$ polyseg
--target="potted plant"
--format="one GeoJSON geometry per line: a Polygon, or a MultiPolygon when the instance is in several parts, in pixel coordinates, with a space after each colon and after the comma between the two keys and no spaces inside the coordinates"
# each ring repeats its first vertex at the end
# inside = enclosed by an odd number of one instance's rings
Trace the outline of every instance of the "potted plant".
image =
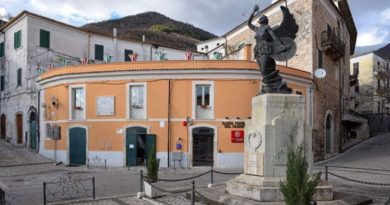
{"type": "Polygon", "coordinates": [[[160,160],[156,158],[156,149],[153,145],[153,147],[148,154],[148,157],[146,162],[147,176],[144,182],[145,194],[147,196],[152,198],[156,197],[159,193],[158,190],[154,189],[151,185],[153,183],[157,182],[158,177],[158,173],[160,160]]]}

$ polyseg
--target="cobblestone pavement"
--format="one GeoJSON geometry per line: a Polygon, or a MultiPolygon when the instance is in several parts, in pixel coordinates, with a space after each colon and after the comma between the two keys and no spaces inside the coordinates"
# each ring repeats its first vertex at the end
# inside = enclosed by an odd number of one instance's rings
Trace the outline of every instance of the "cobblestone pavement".
{"type": "MultiPolygon", "coordinates": [[[[149,202],[142,200],[138,200],[134,197],[139,190],[140,184],[140,170],[144,169],[143,167],[121,168],[93,168],[89,169],[85,166],[77,167],[70,167],[62,165],[55,165],[53,161],[47,159],[33,152],[20,148],[15,147],[0,140],[0,188],[6,192],[6,198],[7,204],[18,205],[34,205],[43,203],[43,182],[49,182],[58,181],[60,177],[68,173],[76,174],[82,178],[89,178],[94,176],[96,180],[96,199],[106,198],[112,198],[99,200],[92,202],[83,202],[79,204],[149,204],[149,202]],[[114,198],[112,196],[119,196],[114,198]]],[[[161,169],[158,177],[169,179],[179,179],[194,176],[208,171],[210,168],[204,167],[187,170],[180,170],[161,169]]],[[[158,183],[162,188],[169,189],[182,186],[190,186],[190,181],[180,181],[172,183],[158,183]]],[[[197,185],[207,185],[210,181],[210,173],[196,179],[197,185]]],[[[221,183],[231,178],[233,176],[221,176],[215,175],[214,178],[215,183],[221,183]]]]}
{"type": "MultiPolygon", "coordinates": [[[[330,160],[319,163],[317,163],[314,170],[324,172],[324,166],[328,166],[329,174],[329,180],[334,186],[336,191],[342,191],[348,193],[353,193],[370,197],[374,199],[375,204],[384,204],[389,201],[390,204],[390,133],[385,133],[372,138],[358,145],[344,153],[330,160]]],[[[326,177],[323,173],[322,178],[326,177]]]]}

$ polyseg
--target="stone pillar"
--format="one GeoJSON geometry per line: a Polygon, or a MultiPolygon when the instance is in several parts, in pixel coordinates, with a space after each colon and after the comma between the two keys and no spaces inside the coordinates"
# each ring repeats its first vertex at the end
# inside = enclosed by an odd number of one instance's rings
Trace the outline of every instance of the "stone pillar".
{"type": "Polygon", "coordinates": [[[268,177],[285,177],[288,151],[294,149],[298,146],[304,143],[305,102],[304,101],[304,96],[298,95],[274,94],[266,94],[257,96],[252,99],[252,119],[246,122],[245,133],[248,133],[245,137],[245,160],[244,173],[247,174],[268,177]]]}
{"type": "MultiPolygon", "coordinates": [[[[300,145],[304,146],[305,151],[310,169],[312,166],[311,134],[310,130],[305,128],[305,96],[288,94],[263,94],[252,98],[252,118],[246,121],[245,131],[246,135],[244,140],[245,144],[244,149],[244,173],[226,183],[226,189],[229,194],[264,202],[275,202],[284,200],[283,195],[280,191],[280,181],[285,180],[288,155],[289,150],[293,150],[300,145]]],[[[317,200],[332,200],[333,196],[330,187],[319,192],[324,193],[314,197],[317,200]]]]}

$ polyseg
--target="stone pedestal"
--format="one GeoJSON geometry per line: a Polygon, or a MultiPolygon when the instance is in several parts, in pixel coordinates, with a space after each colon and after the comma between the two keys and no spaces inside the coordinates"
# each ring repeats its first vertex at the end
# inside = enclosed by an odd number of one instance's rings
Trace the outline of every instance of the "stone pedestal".
{"type": "MultiPolygon", "coordinates": [[[[309,163],[309,171],[311,174],[312,162],[311,131],[305,127],[305,101],[304,96],[287,94],[266,94],[257,96],[252,99],[252,119],[246,122],[245,131],[244,174],[239,176],[228,182],[226,188],[229,194],[261,201],[283,201],[283,196],[279,188],[280,181],[285,180],[288,151],[294,149],[300,145],[304,146],[306,156],[309,163]]],[[[332,200],[334,194],[330,193],[328,187],[321,196],[316,200],[332,200]],[[326,197],[321,197],[325,195],[329,195],[326,197]]]]}

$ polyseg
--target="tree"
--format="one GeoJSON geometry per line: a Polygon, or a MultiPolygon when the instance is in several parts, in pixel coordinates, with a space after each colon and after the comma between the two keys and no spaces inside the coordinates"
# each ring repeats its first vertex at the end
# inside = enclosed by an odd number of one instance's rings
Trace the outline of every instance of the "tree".
{"type": "Polygon", "coordinates": [[[308,164],[304,155],[302,146],[300,146],[295,150],[290,150],[288,154],[288,158],[286,174],[286,182],[280,182],[281,190],[284,196],[287,205],[308,205],[314,193],[316,187],[320,181],[320,173],[316,174],[313,178],[307,173],[308,169],[308,164]]]}

